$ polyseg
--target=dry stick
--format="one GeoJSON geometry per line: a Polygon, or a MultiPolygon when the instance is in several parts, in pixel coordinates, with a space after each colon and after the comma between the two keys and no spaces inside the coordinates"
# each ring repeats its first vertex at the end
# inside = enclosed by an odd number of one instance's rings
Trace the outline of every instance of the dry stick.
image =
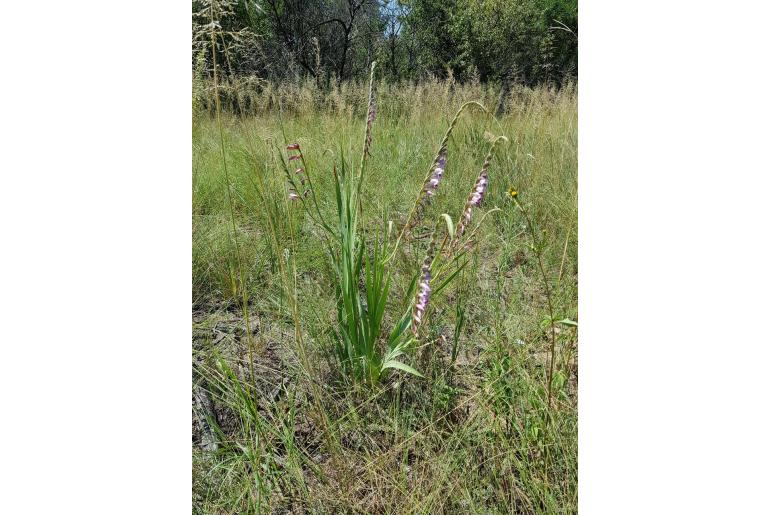
{"type": "MultiPolygon", "coordinates": [[[[248,299],[245,284],[235,221],[230,181],[226,163],[226,156],[221,116],[221,106],[217,82],[216,43],[216,33],[214,21],[214,1],[210,5],[211,25],[211,35],[213,75],[216,115],[220,139],[220,143],[224,173],[225,177],[228,203],[239,275],[242,297],[242,307],[246,328],[250,375],[254,386],[253,390],[255,406],[258,405],[256,378],[254,371],[254,348],[248,309],[248,299]]],[[[261,476],[257,473],[257,504],[261,505],[261,476]]]]}
{"type": "Polygon", "coordinates": [[[557,289],[559,289],[561,281],[563,269],[566,257],[569,239],[571,235],[571,226],[566,238],[562,257],[559,272],[557,284],[557,289]]]}

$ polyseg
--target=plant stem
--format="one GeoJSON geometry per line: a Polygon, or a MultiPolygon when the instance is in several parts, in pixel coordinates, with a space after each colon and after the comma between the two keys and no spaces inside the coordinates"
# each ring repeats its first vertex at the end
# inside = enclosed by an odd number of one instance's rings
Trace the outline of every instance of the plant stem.
{"type": "MultiPolygon", "coordinates": [[[[229,175],[226,162],[226,155],[223,130],[221,118],[221,109],[218,82],[216,55],[216,33],[214,28],[214,1],[210,8],[212,26],[211,37],[212,50],[213,80],[215,95],[216,116],[219,134],[223,168],[226,184],[227,198],[238,270],[242,300],[242,308],[246,329],[250,376],[256,386],[256,378],[254,370],[254,349],[248,307],[248,296],[245,285],[242,263],[238,241],[229,175]]],[[[256,396],[256,387],[254,391],[256,396]]]]}
{"type": "Polygon", "coordinates": [[[543,264],[542,253],[532,221],[522,204],[515,198],[516,204],[526,219],[533,240],[533,244],[538,263],[539,269],[543,279],[549,313],[549,320],[551,328],[551,335],[549,365],[547,379],[548,405],[550,409],[552,402],[552,382],[554,370],[556,343],[555,323],[551,292],[547,275],[543,264]]]}

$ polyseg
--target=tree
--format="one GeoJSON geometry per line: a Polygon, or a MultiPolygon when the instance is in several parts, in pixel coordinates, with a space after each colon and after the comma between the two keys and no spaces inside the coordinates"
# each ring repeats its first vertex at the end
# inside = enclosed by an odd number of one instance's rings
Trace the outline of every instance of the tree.
{"type": "Polygon", "coordinates": [[[333,76],[341,80],[364,78],[375,57],[383,62],[390,80],[419,79],[428,75],[444,77],[450,72],[461,81],[476,77],[483,81],[511,80],[531,85],[542,82],[561,83],[577,76],[577,0],[193,0],[193,61],[210,61],[210,29],[212,9],[216,14],[217,56],[225,74],[255,76],[272,80],[294,80],[304,76],[314,77],[320,82],[333,76]]]}

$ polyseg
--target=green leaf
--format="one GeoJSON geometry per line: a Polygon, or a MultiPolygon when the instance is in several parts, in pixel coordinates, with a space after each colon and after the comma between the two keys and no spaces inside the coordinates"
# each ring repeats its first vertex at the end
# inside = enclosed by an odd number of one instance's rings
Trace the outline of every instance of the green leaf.
{"type": "Polygon", "coordinates": [[[385,357],[385,362],[396,361],[394,360],[404,354],[399,345],[399,347],[393,349],[393,350],[389,351],[385,357]]]}
{"type": "Polygon", "coordinates": [[[556,321],[556,323],[574,327],[578,327],[578,323],[575,321],[566,318],[561,320],[556,321]]]}
{"type": "Polygon", "coordinates": [[[412,318],[411,310],[408,310],[399,322],[394,328],[390,335],[389,340],[389,346],[393,347],[396,342],[411,324],[412,318]]]}
{"type": "Polygon", "coordinates": [[[459,272],[463,270],[466,265],[467,265],[468,261],[466,261],[458,268],[438,286],[432,291],[434,296],[440,292],[456,277],[459,272]]]}
{"type": "Polygon", "coordinates": [[[414,375],[418,377],[423,378],[424,376],[416,370],[408,365],[398,361],[388,361],[382,365],[382,370],[390,368],[399,369],[406,372],[414,375]]]}

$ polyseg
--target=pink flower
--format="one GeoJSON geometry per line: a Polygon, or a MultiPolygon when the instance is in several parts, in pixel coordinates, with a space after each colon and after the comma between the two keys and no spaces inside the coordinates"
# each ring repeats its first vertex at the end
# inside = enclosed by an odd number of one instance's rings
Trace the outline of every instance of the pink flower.
{"type": "Polygon", "coordinates": [[[442,153],[434,170],[430,180],[430,185],[435,189],[436,189],[442,177],[445,168],[446,160],[446,154],[442,153]]]}
{"type": "Polygon", "coordinates": [[[290,155],[288,161],[290,162],[292,161],[301,159],[301,155],[292,155],[291,157],[290,155]]]}
{"type": "Polygon", "coordinates": [[[298,143],[294,143],[287,146],[287,150],[299,150],[300,148],[299,144],[298,143]]]}
{"type": "Polygon", "coordinates": [[[479,208],[485,194],[488,183],[488,178],[486,172],[482,172],[479,176],[471,196],[470,203],[479,208]]]}
{"type": "Polygon", "coordinates": [[[291,201],[295,201],[299,199],[299,195],[297,193],[294,189],[290,189],[289,192],[289,198],[291,201]]]}
{"type": "Polygon", "coordinates": [[[479,175],[466,204],[460,223],[457,228],[456,234],[457,242],[464,232],[471,220],[473,208],[476,207],[480,207],[484,197],[489,182],[485,163],[485,166],[479,175]]]}
{"type": "Polygon", "coordinates": [[[422,276],[419,285],[419,289],[413,313],[412,326],[412,330],[416,337],[418,333],[418,328],[421,323],[428,305],[431,291],[430,284],[431,277],[430,268],[430,252],[422,267],[422,276]]]}
{"type": "Polygon", "coordinates": [[[437,163],[434,169],[428,182],[425,187],[425,194],[429,197],[433,197],[442,178],[445,167],[446,161],[446,152],[442,151],[440,155],[437,163]]]}

